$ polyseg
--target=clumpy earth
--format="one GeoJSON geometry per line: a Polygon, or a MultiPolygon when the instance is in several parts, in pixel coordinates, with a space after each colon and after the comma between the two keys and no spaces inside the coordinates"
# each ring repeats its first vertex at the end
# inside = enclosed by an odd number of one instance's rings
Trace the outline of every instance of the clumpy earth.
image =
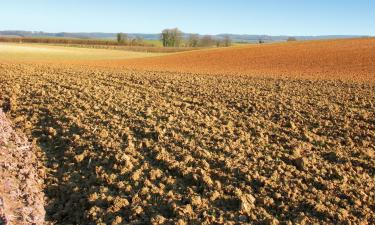
{"type": "Polygon", "coordinates": [[[18,128],[22,129],[38,147],[38,158],[44,165],[47,222],[58,224],[292,224],[375,224],[375,195],[375,82],[357,83],[352,81],[295,79],[258,78],[247,76],[204,75],[172,72],[154,72],[95,68],[91,67],[13,64],[0,64],[0,102],[18,128]]]}
{"type": "Polygon", "coordinates": [[[32,144],[28,142],[26,138],[14,130],[10,122],[6,117],[3,111],[0,109],[0,225],[32,224],[39,225],[44,224],[45,213],[44,206],[44,196],[42,191],[43,181],[38,172],[38,167],[42,169],[42,165],[37,160],[32,144]]]}

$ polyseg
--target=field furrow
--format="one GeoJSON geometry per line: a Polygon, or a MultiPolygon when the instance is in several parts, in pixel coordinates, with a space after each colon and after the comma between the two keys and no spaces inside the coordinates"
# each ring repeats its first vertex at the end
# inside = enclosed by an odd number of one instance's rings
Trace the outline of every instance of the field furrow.
{"type": "Polygon", "coordinates": [[[58,224],[138,224],[163,223],[193,224],[284,223],[374,223],[375,154],[375,87],[373,83],[357,83],[348,81],[330,80],[256,78],[249,76],[212,75],[99,68],[84,66],[13,64],[0,64],[0,102],[18,128],[24,131],[38,148],[38,156],[44,163],[45,192],[47,199],[47,221],[58,224]]]}

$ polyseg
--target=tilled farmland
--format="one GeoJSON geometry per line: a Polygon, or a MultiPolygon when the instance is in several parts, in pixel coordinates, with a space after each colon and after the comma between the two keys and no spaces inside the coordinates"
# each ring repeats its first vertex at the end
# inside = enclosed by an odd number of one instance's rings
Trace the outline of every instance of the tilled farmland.
{"type": "Polygon", "coordinates": [[[316,223],[375,224],[375,84],[344,81],[314,81],[306,79],[287,79],[255,78],[248,76],[201,75],[197,74],[92,68],[81,66],[65,66],[14,64],[0,64],[0,101],[15,125],[27,134],[29,138],[38,148],[37,156],[45,166],[37,169],[44,179],[45,188],[47,221],[56,224],[182,224],[290,224],[294,223],[305,224],[316,223]]]}
{"type": "Polygon", "coordinates": [[[323,79],[327,80],[331,79],[352,81],[369,82],[375,80],[375,38],[331,40],[280,43],[257,45],[247,45],[239,47],[212,49],[208,50],[194,51],[169,55],[162,57],[153,57],[137,59],[111,61],[106,64],[108,65],[122,66],[150,70],[198,73],[244,75],[255,75],[273,78],[289,78],[302,79],[306,78],[313,79],[323,79]]]}

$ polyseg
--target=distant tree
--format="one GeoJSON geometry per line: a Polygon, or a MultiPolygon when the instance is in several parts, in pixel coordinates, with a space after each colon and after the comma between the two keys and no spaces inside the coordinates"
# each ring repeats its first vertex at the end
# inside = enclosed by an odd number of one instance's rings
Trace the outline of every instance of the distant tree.
{"type": "Polygon", "coordinates": [[[122,33],[118,33],[117,36],[117,42],[120,43],[125,43],[126,42],[128,38],[126,34],[122,33]]]}
{"type": "Polygon", "coordinates": [[[190,34],[188,38],[187,45],[190,47],[197,47],[199,42],[199,36],[196,34],[190,34]]]}
{"type": "Polygon", "coordinates": [[[132,46],[136,46],[137,44],[137,42],[136,38],[132,38],[129,42],[130,45],[132,46]]]}
{"type": "Polygon", "coordinates": [[[289,37],[287,40],[289,42],[296,41],[298,40],[294,37],[289,37]]]}
{"type": "Polygon", "coordinates": [[[222,45],[222,41],[220,39],[216,39],[215,41],[216,45],[216,47],[220,47],[222,45]]]}
{"type": "Polygon", "coordinates": [[[223,44],[226,48],[227,47],[231,46],[232,42],[232,41],[229,35],[225,35],[223,42],[223,44]]]}
{"type": "Polygon", "coordinates": [[[144,39],[140,36],[136,36],[135,41],[136,39],[136,45],[144,45],[144,39]]]}
{"type": "Polygon", "coordinates": [[[206,35],[202,37],[199,42],[199,45],[203,47],[209,47],[214,45],[215,44],[215,40],[213,39],[211,35],[206,35]]]}
{"type": "Polygon", "coordinates": [[[119,42],[121,42],[122,34],[121,33],[117,33],[117,42],[121,43],[119,42]]]}
{"type": "Polygon", "coordinates": [[[262,44],[266,42],[262,39],[259,39],[258,42],[260,44],[262,44]]]}
{"type": "Polygon", "coordinates": [[[182,41],[182,33],[178,28],[174,28],[172,29],[164,29],[161,34],[161,40],[163,44],[164,47],[178,47],[181,45],[182,41]]]}
{"type": "Polygon", "coordinates": [[[164,29],[161,34],[161,40],[164,47],[168,47],[169,45],[170,34],[169,29],[164,29]]]}
{"type": "Polygon", "coordinates": [[[182,45],[183,39],[183,33],[177,28],[173,29],[172,31],[174,42],[173,48],[174,47],[180,47],[181,43],[182,45]]]}

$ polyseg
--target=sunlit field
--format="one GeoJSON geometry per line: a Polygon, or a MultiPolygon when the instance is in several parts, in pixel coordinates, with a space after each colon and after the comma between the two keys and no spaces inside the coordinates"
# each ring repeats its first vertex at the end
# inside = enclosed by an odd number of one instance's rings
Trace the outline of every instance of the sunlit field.
{"type": "Polygon", "coordinates": [[[56,61],[95,60],[106,60],[123,59],[136,58],[156,56],[162,55],[162,53],[152,53],[138,52],[117,50],[101,49],[94,49],[74,47],[57,46],[53,46],[44,44],[22,44],[4,43],[0,43],[0,60],[15,61],[56,61]]]}
{"type": "Polygon", "coordinates": [[[164,56],[159,54],[38,45],[0,44],[0,103],[18,130],[23,132],[34,143],[36,158],[40,163],[37,170],[43,178],[47,221],[56,224],[215,224],[342,223],[347,224],[374,221],[373,206],[374,201],[375,95],[373,59],[375,55],[373,40],[352,40],[346,41],[289,43],[250,47],[246,46],[214,50],[203,50],[164,56]],[[340,55],[332,53],[340,46],[340,55]]]}

